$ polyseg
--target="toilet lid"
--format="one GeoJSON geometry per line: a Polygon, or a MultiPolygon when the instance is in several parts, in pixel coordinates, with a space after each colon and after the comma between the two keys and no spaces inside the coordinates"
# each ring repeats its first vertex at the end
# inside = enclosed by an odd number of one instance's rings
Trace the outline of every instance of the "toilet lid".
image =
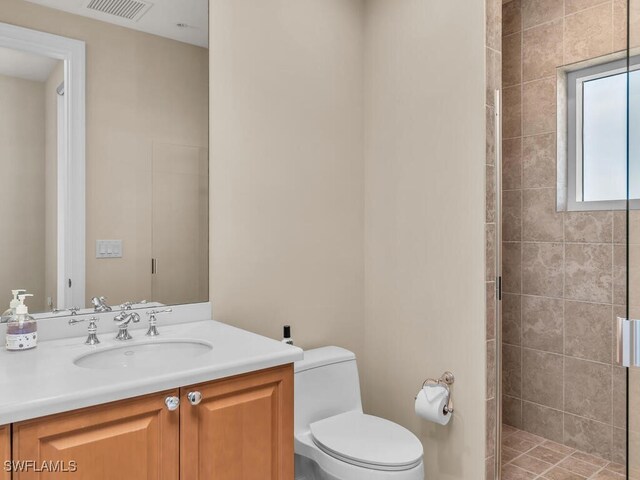
{"type": "Polygon", "coordinates": [[[423,448],[421,443],[415,435],[403,427],[388,420],[358,412],[347,412],[311,424],[310,429],[315,444],[326,453],[345,462],[371,469],[386,470],[406,470],[412,468],[422,462],[423,448]]]}

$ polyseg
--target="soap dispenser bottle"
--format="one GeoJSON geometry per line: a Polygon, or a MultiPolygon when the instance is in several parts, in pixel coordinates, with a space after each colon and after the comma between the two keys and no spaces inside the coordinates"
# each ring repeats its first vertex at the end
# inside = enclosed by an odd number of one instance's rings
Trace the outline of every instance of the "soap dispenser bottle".
{"type": "Polygon", "coordinates": [[[26,297],[34,296],[30,294],[18,294],[19,303],[16,309],[16,313],[9,320],[7,324],[6,337],[5,343],[7,351],[18,351],[31,349],[37,347],[37,323],[35,319],[29,315],[27,307],[24,302],[26,297]]]}
{"type": "Polygon", "coordinates": [[[12,290],[13,299],[10,301],[9,308],[4,312],[0,318],[0,323],[7,323],[11,317],[16,314],[16,309],[20,302],[18,295],[26,293],[26,290],[22,289],[12,290]]]}

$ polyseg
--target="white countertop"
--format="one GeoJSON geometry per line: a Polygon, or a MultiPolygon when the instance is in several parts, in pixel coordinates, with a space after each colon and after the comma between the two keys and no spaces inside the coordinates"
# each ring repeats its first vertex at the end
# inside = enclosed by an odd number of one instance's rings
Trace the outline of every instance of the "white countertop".
{"type": "Polygon", "coordinates": [[[172,366],[134,368],[90,369],[76,366],[73,360],[91,351],[155,341],[144,335],[145,329],[132,329],[131,333],[134,338],[128,341],[116,341],[111,334],[99,334],[101,342],[97,347],[84,345],[85,336],[40,342],[36,349],[22,352],[7,352],[4,348],[0,349],[0,425],[6,424],[166,390],[214,380],[294,362],[303,358],[302,350],[262,336],[211,320],[197,322],[158,326],[160,333],[157,341],[178,340],[197,340],[209,343],[213,346],[211,351],[190,359],[177,359],[172,366]]]}

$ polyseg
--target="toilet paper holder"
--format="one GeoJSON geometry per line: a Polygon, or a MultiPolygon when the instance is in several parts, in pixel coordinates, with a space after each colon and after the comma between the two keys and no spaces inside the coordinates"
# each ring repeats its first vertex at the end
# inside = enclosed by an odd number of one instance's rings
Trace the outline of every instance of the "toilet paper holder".
{"type": "Polygon", "coordinates": [[[423,382],[422,387],[423,388],[427,385],[441,385],[446,389],[447,393],[447,404],[444,408],[444,414],[450,414],[454,412],[454,409],[451,391],[451,386],[455,383],[455,378],[453,373],[449,371],[445,371],[440,377],[439,379],[428,378],[423,382]]]}

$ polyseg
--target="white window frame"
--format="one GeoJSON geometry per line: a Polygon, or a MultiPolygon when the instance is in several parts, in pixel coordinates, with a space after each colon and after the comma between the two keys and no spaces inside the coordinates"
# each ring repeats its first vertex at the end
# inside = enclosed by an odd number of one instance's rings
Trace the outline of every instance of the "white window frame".
{"type": "MultiPolygon", "coordinates": [[[[623,210],[627,208],[627,200],[583,201],[582,153],[583,143],[583,86],[585,82],[627,72],[627,58],[621,58],[567,72],[566,77],[567,147],[567,156],[566,211],[623,210]]],[[[632,57],[629,62],[629,71],[640,70],[640,57],[632,57]]],[[[640,208],[640,200],[630,200],[630,206],[635,209],[640,208]]],[[[563,143],[560,137],[558,141],[559,146],[563,143]]]]}

